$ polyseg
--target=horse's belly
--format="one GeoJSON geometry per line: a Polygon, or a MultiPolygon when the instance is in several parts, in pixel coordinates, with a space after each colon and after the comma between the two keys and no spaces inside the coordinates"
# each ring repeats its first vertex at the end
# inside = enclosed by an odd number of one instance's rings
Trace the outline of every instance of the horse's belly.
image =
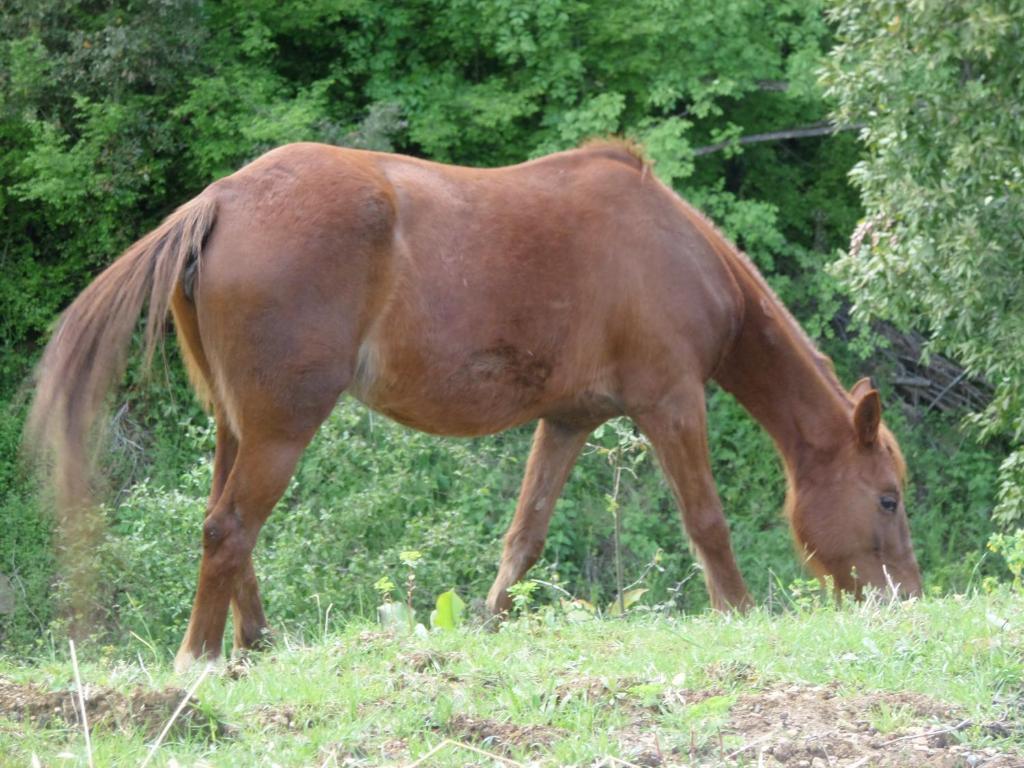
{"type": "Polygon", "coordinates": [[[544,355],[509,344],[499,344],[468,353],[422,357],[414,354],[403,355],[364,344],[350,391],[361,402],[405,425],[434,434],[471,436],[491,434],[537,418],[553,407],[573,409],[565,402],[575,400],[573,393],[587,388],[573,386],[558,375],[552,362],[544,355]]]}

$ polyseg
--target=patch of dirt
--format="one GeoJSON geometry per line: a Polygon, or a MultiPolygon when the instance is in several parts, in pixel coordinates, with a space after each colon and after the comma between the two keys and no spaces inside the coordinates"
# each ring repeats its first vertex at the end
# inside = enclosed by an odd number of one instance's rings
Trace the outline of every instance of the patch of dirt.
{"type": "Polygon", "coordinates": [[[398,661],[406,665],[416,672],[439,672],[453,661],[461,658],[461,653],[448,653],[430,650],[422,650],[398,655],[398,661]]]}
{"type": "MultiPolygon", "coordinates": [[[[710,736],[695,718],[690,735],[666,726],[660,715],[671,713],[674,718],[712,697],[728,695],[722,688],[691,690],[660,681],[646,682],[631,678],[612,681],[582,677],[556,689],[560,701],[576,699],[604,703],[628,715],[632,721],[612,734],[619,744],[620,761],[605,757],[591,768],[627,765],[672,768],[723,768],[727,766],[769,768],[1024,768],[1024,754],[1008,754],[991,747],[973,748],[960,743],[959,733],[973,727],[994,738],[1016,735],[1020,727],[1011,721],[973,724],[958,710],[928,697],[913,693],[876,692],[842,696],[838,684],[823,686],[776,684],[737,697],[720,732],[710,736]],[[880,734],[875,725],[888,731],[880,734]]],[[[749,682],[751,676],[745,668],[707,669],[709,679],[727,683],[749,682]]]]}
{"type": "Polygon", "coordinates": [[[716,661],[704,667],[704,673],[709,681],[720,684],[756,683],[762,676],[755,666],[746,662],[734,661],[716,661]]]}
{"type": "Polygon", "coordinates": [[[263,727],[272,730],[297,731],[305,730],[324,722],[327,718],[326,714],[313,712],[310,708],[287,705],[275,706],[266,705],[258,708],[255,712],[256,719],[263,727]]]}
{"type": "Polygon", "coordinates": [[[602,678],[580,676],[558,685],[555,694],[558,702],[563,703],[575,700],[579,700],[586,703],[625,704],[631,704],[629,690],[642,682],[639,678],[619,678],[613,681],[602,678]]]}
{"type": "Polygon", "coordinates": [[[232,656],[225,664],[223,671],[224,676],[233,680],[238,680],[249,676],[255,663],[252,655],[248,651],[241,654],[232,656]]]}
{"type": "Polygon", "coordinates": [[[389,642],[394,640],[394,634],[383,631],[374,630],[361,631],[358,637],[358,647],[366,648],[389,642]]]}
{"type": "Polygon", "coordinates": [[[386,761],[397,761],[403,758],[407,755],[409,750],[407,742],[403,739],[391,739],[380,745],[380,755],[386,761]]]}
{"type": "Polygon", "coordinates": [[[718,745],[703,748],[698,754],[680,754],[688,751],[676,745],[673,756],[658,755],[663,761],[656,765],[758,766],[800,768],[1024,768],[1023,756],[1002,754],[993,748],[975,749],[957,743],[956,733],[972,725],[951,707],[915,693],[868,693],[850,697],[839,695],[837,686],[778,685],[740,696],[730,710],[729,719],[718,745]],[[893,730],[882,734],[871,724],[889,718],[893,730]]]}
{"type": "Polygon", "coordinates": [[[532,725],[525,726],[459,714],[452,717],[448,722],[445,729],[453,739],[479,745],[484,749],[500,753],[507,753],[516,748],[543,749],[560,739],[565,738],[568,734],[563,730],[546,726],[532,725]]]}
{"type": "MultiPolygon", "coordinates": [[[[90,727],[106,727],[120,731],[141,730],[149,740],[158,735],[186,694],[183,689],[167,688],[161,691],[138,689],[127,695],[116,690],[86,685],[83,692],[87,717],[90,727]]],[[[42,728],[77,725],[80,721],[77,694],[74,690],[46,691],[35,685],[15,683],[0,677],[0,717],[42,728]]],[[[225,735],[229,728],[219,721],[210,719],[198,706],[198,700],[193,696],[175,721],[172,733],[181,733],[198,728],[217,735],[225,735]]]]}
{"type": "Polygon", "coordinates": [[[633,712],[638,718],[653,712],[659,712],[667,707],[696,704],[711,698],[724,695],[725,691],[715,687],[695,690],[657,681],[653,682],[636,677],[625,677],[610,681],[605,679],[583,676],[559,685],[556,689],[557,700],[561,704],[574,700],[614,707],[621,711],[633,712]]]}

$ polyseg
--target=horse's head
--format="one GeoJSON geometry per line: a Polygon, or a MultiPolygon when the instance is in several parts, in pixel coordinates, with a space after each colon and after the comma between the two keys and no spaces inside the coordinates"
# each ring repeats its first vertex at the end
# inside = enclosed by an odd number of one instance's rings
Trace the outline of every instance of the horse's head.
{"type": "Polygon", "coordinates": [[[878,393],[865,378],[856,384],[849,394],[853,404],[852,416],[835,449],[809,454],[806,462],[792,469],[788,509],[798,544],[808,557],[808,564],[818,576],[831,575],[837,589],[860,595],[866,585],[890,590],[895,585],[904,596],[921,594],[921,577],[911,543],[904,501],[905,465],[896,439],[881,420],[881,402],[878,393]]]}

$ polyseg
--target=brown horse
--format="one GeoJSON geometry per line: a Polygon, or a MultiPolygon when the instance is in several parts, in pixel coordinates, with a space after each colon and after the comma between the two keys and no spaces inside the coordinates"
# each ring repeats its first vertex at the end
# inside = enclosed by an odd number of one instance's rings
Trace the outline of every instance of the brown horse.
{"type": "Polygon", "coordinates": [[[896,441],[882,423],[879,394],[864,380],[848,391],[747,259],[651,173],[637,152],[622,144],[603,142],[511,167],[485,170],[446,166],[407,157],[302,143],[278,148],[207,188],[114,262],[68,308],[41,361],[29,432],[52,447],[64,505],[82,503],[89,432],[108,389],[123,372],[125,349],[143,305],[148,302],[147,348],[152,353],[171,309],[191,381],[217,421],[216,449],[197,593],[176,665],[220,655],[228,605],[234,610],[236,650],[257,644],[267,626],[250,557],[261,528],[286,486],[305,447],[344,391],[403,424],[440,435],[484,435],[539,419],[519,499],[487,605],[496,613],[510,607],[506,588],[522,578],[541,553],[555,501],[590,431],[612,416],[627,415],[649,439],[683,511],[683,523],[704,567],[712,604],[721,609],[750,605],[708,464],[704,383],[713,378],[736,397],[771,434],[783,458],[789,485],[786,510],[796,541],[816,574],[832,576],[838,588],[857,592],[865,585],[921,591],[902,498],[904,466],[896,441]]]}

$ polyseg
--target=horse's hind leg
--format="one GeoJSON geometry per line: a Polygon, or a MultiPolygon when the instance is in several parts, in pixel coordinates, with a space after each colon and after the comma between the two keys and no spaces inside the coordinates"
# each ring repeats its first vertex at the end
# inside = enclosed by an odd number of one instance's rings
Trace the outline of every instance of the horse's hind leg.
{"type": "Polygon", "coordinates": [[[554,507],[575,461],[586,442],[590,430],[565,427],[542,418],[538,424],[514,517],[506,535],[499,573],[488,595],[487,604],[492,613],[497,614],[509,609],[512,605],[506,589],[520,580],[539,557],[542,551],[554,507]]]}
{"type": "Polygon", "coordinates": [[[229,602],[235,597],[244,619],[253,619],[252,600],[259,601],[258,593],[248,591],[248,577],[252,572],[251,554],[260,529],[288,484],[297,461],[315,430],[311,429],[300,433],[259,433],[243,435],[238,444],[236,457],[221,492],[203,526],[203,552],[197,591],[187,632],[176,658],[175,668],[181,671],[203,655],[214,659],[220,655],[229,602]]]}
{"type": "Polygon", "coordinates": [[[235,652],[244,650],[261,649],[269,646],[270,638],[251,553],[243,564],[237,577],[231,603],[234,627],[233,648],[235,652]]]}
{"type": "Polygon", "coordinates": [[[704,392],[702,386],[695,385],[685,391],[661,400],[657,408],[633,416],[634,421],[651,442],[682,511],[684,526],[703,566],[712,605],[719,610],[750,607],[751,599],[737,565],[731,547],[729,531],[711,472],[707,437],[704,392]]]}
{"type": "MultiPolygon", "coordinates": [[[[267,642],[267,623],[259,593],[258,583],[250,553],[241,567],[231,599],[231,606],[234,622],[234,651],[257,648],[267,642]]],[[[212,485],[207,507],[207,517],[213,512],[222,493],[235,462],[238,450],[238,440],[231,429],[223,412],[217,408],[216,416],[217,426],[212,485]]]]}

